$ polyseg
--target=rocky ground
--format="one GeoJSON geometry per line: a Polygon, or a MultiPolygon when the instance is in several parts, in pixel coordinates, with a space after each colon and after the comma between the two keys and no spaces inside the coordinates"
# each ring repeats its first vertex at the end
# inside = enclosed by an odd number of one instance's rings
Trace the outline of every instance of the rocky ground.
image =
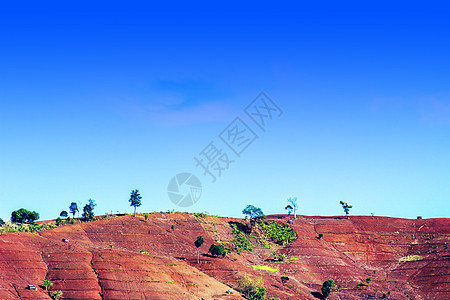
{"type": "MultiPolygon", "coordinates": [[[[106,216],[97,221],[63,226],[37,233],[3,233],[0,237],[0,299],[50,299],[49,293],[39,286],[45,278],[54,284],[49,290],[62,290],[64,299],[243,299],[238,290],[237,281],[244,276],[263,278],[268,298],[277,297],[281,299],[316,299],[321,297],[320,290],[324,280],[333,279],[336,285],[327,299],[450,299],[450,219],[428,219],[418,220],[381,217],[322,217],[298,216],[291,226],[298,233],[298,238],[290,244],[282,246],[271,243],[265,247],[258,242],[258,232],[249,233],[249,240],[254,244],[253,250],[240,253],[232,252],[223,258],[208,255],[207,251],[212,243],[230,243],[233,239],[231,224],[237,222],[247,226],[247,220],[180,213],[159,213],[148,215],[147,220],[144,215],[130,216],[106,216]],[[197,265],[197,252],[194,242],[197,236],[204,236],[205,242],[201,249],[200,263],[197,265]],[[287,258],[282,263],[272,260],[273,251],[286,254],[287,258]],[[257,270],[254,266],[270,266],[272,270],[257,270]],[[38,286],[38,291],[26,289],[29,283],[38,286]],[[283,286],[280,276],[286,276],[290,279],[283,286]],[[371,278],[370,285],[366,281],[367,276],[371,278]]],[[[289,220],[285,215],[276,215],[267,217],[283,225],[289,220]]]]}

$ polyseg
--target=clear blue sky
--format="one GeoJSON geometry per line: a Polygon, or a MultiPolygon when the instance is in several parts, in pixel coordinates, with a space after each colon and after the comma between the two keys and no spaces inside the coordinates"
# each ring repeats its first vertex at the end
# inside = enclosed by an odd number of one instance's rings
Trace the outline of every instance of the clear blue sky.
{"type": "Polygon", "coordinates": [[[343,213],[338,201],[343,200],[354,206],[350,214],[407,217],[450,217],[450,20],[447,6],[434,1],[419,5],[413,2],[327,3],[296,5],[278,1],[276,6],[261,3],[168,3],[164,5],[149,5],[133,1],[85,3],[77,1],[59,1],[54,3],[0,4],[0,217],[8,221],[12,211],[22,207],[40,212],[42,219],[56,218],[73,200],[83,205],[91,198],[97,201],[96,213],[133,211],[128,202],[130,190],[138,188],[143,196],[143,204],[138,211],[185,210],[240,217],[245,204],[253,204],[262,208],[266,214],[283,213],[287,197],[299,197],[299,213],[311,215],[338,215],[343,213]],[[186,209],[178,208],[168,199],[167,186],[173,175],[190,171],[202,181],[203,192],[199,202],[186,209]],[[194,159],[212,140],[235,161],[213,184],[196,165],[194,159]],[[219,135],[238,115],[259,137],[238,158],[220,141],[219,135]],[[245,114],[244,109],[263,90],[284,112],[279,118],[274,118],[263,133],[245,114]]]}

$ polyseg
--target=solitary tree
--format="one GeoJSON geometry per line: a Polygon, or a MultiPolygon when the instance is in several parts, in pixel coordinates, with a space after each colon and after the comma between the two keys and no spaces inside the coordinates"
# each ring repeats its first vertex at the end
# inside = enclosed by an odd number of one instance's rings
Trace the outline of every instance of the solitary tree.
{"type": "Polygon", "coordinates": [[[204,240],[202,236],[198,236],[195,242],[194,243],[197,249],[197,264],[199,264],[199,249],[202,245],[204,242],[204,240]]]}
{"type": "Polygon", "coordinates": [[[285,283],[289,280],[289,277],[285,276],[281,276],[281,280],[284,287],[285,283]]]}
{"type": "Polygon", "coordinates": [[[253,228],[253,224],[256,219],[259,218],[264,217],[264,214],[261,208],[256,207],[252,205],[247,205],[247,207],[241,212],[245,215],[249,216],[251,229],[253,228]]]}
{"type": "Polygon", "coordinates": [[[44,280],[41,285],[42,285],[45,289],[47,292],[48,290],[53,284],[52,282],[48,280],[44,280]]]}
{"type": "Polygon", "coordinates": [[[288,205],[284,208],[286,209],[288,213],[288,217],[290,218],[290,216],[293,210],[293,207],[290,205],[288,205]]]}
{"type": "Polygon", "coordinates": [[[6,223],[3,221],[4,220],[0,218],[0,226],[4,225],[6,223]]]}
{"type": "Polygon", "coordinates": [[[68,216],[68,212],[64,210],[62,212],[61,210],[60,217],[67,218],[68,216]]]}
{"type": "Polygon", "coordinates": [[[134,217],[136,214],[136,208],[140,206],[141,206],[141,200],[142,198],[139,193],[139,190],[135,189],[137,190],[132,190],[131,193],[130,200],[129,198],[130,206],[134,206],[134,217]]]}
{"type": "Polygon", "coordinates": [[[75,215],[78,211],[79,211],[78,206],[76,202],[72,202],[70,206],[69,205],[69,210],[72,215],[73,213],[73,219],[75,215]]]}
{"type": "Polygon", "coordinates": [[[89,203],[85,205],[83,209],[83,215],[82,215],[85,219],[85,220],[89,221],[93,220],[94,216],[94,209],[96,205],[95,202],[95,200],[89,199],[88,202],[89,203]]]}
{"type": "Polygon", "coordinates": [[[348,216],[349,212],[352,207],[352,206],[347,204],[347,202],[341,201],[340,200],[340,205],[341,203],[342,207],[348,219],[348,216]]]}
{"type": "Polygon", "coordinates": [[[331,292],[331,288],[334,287],[335,287],[334,280],[332,279],[326,280],[328,281],[323,282],[323,285],[321,289],[322,294],[324,299],[326,299],[329,295],[331,292]]]}
{"type": "Polygon", "coordinates": [[[288,199],[287,198],[287,202],[291,203],[294,215],[294,219],[296,218],[296,214],[298,205],[297,204],[297,197],[292,197],[288,199]]]}
{"type": "Polygon", "coordinates": [[[39,219],[39,215],[37,212],[33,211],[29,211],[23,208],[20,209],[12,212],[11,216],[11,220],[12,222],[21,223],[31,223],[38,219],[39,219]]]}

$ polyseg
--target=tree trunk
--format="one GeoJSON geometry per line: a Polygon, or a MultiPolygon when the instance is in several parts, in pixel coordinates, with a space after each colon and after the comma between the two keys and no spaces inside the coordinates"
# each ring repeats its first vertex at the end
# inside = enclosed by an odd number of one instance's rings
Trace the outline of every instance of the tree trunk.
{"type": "Polygon", "coordinates": [[[197,248],[197,255],[198,253],[197,260],[197,264],[199,264],[199,248],[197,248]]]}
{"type": "Polygon", "coordinates": [[[136,215],[136,205],[134,208],[134,218],[136,215]]]}

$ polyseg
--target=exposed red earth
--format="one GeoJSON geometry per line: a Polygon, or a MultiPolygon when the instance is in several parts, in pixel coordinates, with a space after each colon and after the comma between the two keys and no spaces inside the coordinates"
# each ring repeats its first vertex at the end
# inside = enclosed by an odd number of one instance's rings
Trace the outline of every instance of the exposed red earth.
{"type": "MultiPolygon", "coordinates": [[[[243,276],[262,277],[268,296],[283,299],[320,299],[320,290],[324,280],[333,279],[336,285],[327,299],[417,299],[450,299],[450,219],[405,219],[382,217],[324,217],[298,216],[291,225],[299,235],[295,241],[285,246],[271,245],[271,250],[256,245],[252,252],[230,253],[225,257],[212,257],[206,253],[212,243],[229,242],[234,238],[229,222],[239,222],[247,224],[247,220],[177,213],[149,214],[147,220],[141,215],[115,217],[111,216],[92,222],[64,226],[37,233],[3,233],[0,237],[0,299],[50,299],[49,293],[39,286],[45,278],[54,283],[50,290],[62,290],[64,299],[244,299],[238,292],[237,280],[243,276]],[[201,248],[200,264],[197,264],[197,252],[194,242],[197,236],[204,236],[205,242],[201,248]],[[286,254],[288,258],[283,262],[274,262],[271,255],[275,251],[286,254]],[[268,266],[279,271],[255,270],[254,265],[268,266]],[[36,285],[39,291],[27,290],[28,284],[36,285]],[[281,276],[290,277],[284,286],[281,281],[281,276]],[[371,277],[371,283],[367,286],[366,277],[371,277]]],[[[282,224],[289,220],[285,215],[267,217],[282,224]]]]}

